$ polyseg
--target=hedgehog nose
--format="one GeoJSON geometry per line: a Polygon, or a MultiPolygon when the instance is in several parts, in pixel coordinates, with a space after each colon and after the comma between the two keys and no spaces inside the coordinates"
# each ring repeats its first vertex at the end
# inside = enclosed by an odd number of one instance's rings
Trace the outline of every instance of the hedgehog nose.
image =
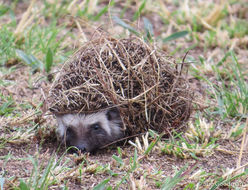
{"type": "Polygon", "coordinates": [[[77,146],[77,148],[83,152],[86,152],[86,147],[82,145],[81,146],[77,146]]]}

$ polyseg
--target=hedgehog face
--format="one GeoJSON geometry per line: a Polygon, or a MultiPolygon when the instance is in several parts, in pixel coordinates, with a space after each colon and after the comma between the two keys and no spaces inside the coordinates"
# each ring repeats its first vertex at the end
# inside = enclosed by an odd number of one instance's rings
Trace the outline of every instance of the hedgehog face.
{"type": "Polygon", "coordinates": [[[104,111],[91,114],[71,114],[57,115],[58,128],[58,132],[61,139],[65,141],[66,145],[70,146],[74,146],[84,152],[91,152],[107,144],[119,139],[123,137],[122,123],[118,109],[110,109],[104,111]]]}

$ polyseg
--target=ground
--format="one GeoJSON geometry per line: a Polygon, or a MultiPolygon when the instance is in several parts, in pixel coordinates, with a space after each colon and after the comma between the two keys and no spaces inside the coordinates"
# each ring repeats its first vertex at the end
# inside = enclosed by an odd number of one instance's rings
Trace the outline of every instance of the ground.
{"type": "Polygon", "coordinates": [[[0,139],[0,189],[54,189],[238,189],[248,189],[248,121],[247,117],[248,105],[248,68],[247,64],[248,56],[248,4],[244,1],[158,1],[140,1],[136,0],[124,1],[80,1],[42,0],[25,1],[17,0],[15,1],[5,1],[0,6],[0,139]],[[194,110],[187,124],[187,128],[182,133],[160,138],[151,134],[138,140],[132,139],[132,143],[126,143],[100,150],[93,154],[71,153],[56,139],[56,121],[54,116],[45,109],[45,101],[55,75],[63,63],[84,43],[103,33],[119,38],[135,35],[145,38],[167,54],[174,57],[180,64],[187,51],[186,64],[190,84],[194,92],[194,110]],[[144,18],[148,19],[148,25],[144,18]]]}

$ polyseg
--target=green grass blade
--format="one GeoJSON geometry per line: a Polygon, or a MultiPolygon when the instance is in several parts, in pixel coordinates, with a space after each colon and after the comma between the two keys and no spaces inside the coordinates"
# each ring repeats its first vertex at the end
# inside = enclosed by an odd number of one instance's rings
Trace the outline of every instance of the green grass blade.
{"type": "Polygon", "coordinates": [[[133,160],[131,161],[133,161],[131,169],[132,173],[137,167],[137,157],[138,159],[137,153],[137,149],[135,148],[133,160]]]}
{"type": "Polygon", "coordinates": [[[143,19],[144,23],[144,26],[146,34],[147,39],[152,40],[152,38],[154,35],[153,26],[147,18],[145,18],[143,19]]]}
{"type": "Polygon", "coordinates": [[[188,33],[188,31],[179,31],[181,32],[176,32],[167,37],[163,39],[163,42],[167,42],[173,40],[186,36],[188,33]]]}
{"type": "Polygon", "coordinates": [[[8,12],[9,11],[9,7],[2,5],[0,5],[0,16],[2,16],[8,12]]]}
{"type": "Polygon", "coordinates": [[[53,53],[50,48],[49,48],[46,55],[46,59],[45,70],[48,74],[50,72],[52,64],[53,64],[53,53]]]}
{"type": "Polygon", "coordinates": [[[140,36],[139,32],[138,32],[132,27],[116,16],[113,16],[113,18],[114,22],[115,22],[119,25],[126,29],[127,29],[131,32],[138,36],[140,36]]]}
{"type": "Polygon", "coordinates": [[[38,166],[38,160],[33,158],[34,157],[30,156],[28,158],[31,162],[33,166],[32,172],[30,176],[29,181],[28,183],[33,185],[32,186],[30,185],[32,188],[37,189],[38,187],[38,177],[39,179],[38,173],[39,175],[38,166]]]}
{"type": "Polygon", "coordinates": [[[100,11],[97,15],[93,17],[94,22],[95,21],[99,20],[100,17],[108,11],[109,7],[114,6],[115,3],[114,0],[112,0],[110,3],[100,10],[100,11]]]}
{"type": "Polygon", "coordinates": [[[209,189],[212,190],[218,189],[219,186],[225,184],[226,184],[232,181],[245,175],[248,175],[248,170],[247,168],[244,172],[233,177],[229,178],[225,180],[226,179],[221,178],[209,189]]]}
{"type": "Polygon", "coordinates": [[[144,154],[147,155],[150,153],[153,148],[158,142],[164,134],[163,133],[161,134],[157,137],[155,141],[152,141],[146,150],[144,154]]]}
{"type": "Polygon", "coordinates": [[[26,183],[22,180],[20,180],[20,185],[19,186],[20,190],[30,190],[30,189],[26,183]]]}
{"type": "Polygon", "coordinates": [[[110,181],[110,178],[104,180],[103,181],[94,187],[93,190],[103,190],[107,188],[105,188],[106,184],[110,181]]]}
{"type": "Polygon", "coordinates": [[[39,186],[40,189],[47,189],[47,186],[50,185],[46,183],[48,179],[48,177],[51,171],[51,169],[53,165],[54,159],[54,154],[49,161],[45,170],[42,176],[42,177],[39,182],[40,185],[39,186]]]}
{"type": "Polygon", "coordinates": [[[113,155],[112,158],[118,162],[121,166],[124,164],[123,160],[119,157],[115,155],[113,155]]]}
{"type": "Polygon", "coordinates": [[[26,53],[21,50],[17,49],[16,52],[17,55],[23,62],[32,67],[32,69],[36,70],[39,69],[39,70],[43,70],[43,66],[42,62],[35,57],[36,56],[26,54],[26,53]]]}
{"type": "Polygon", "coordinates": [[[112,187],[110,186],[105,189],[107,190],[112,190],[112,187]]]}
{"type": "Polygon", "coordinates": [[[161,190],[168,190],[173,189],[182,179],[183,181],[183,177],[182,174],[186,168],[188,166],[185,166],[179,170],[175,175],[175,176],[171,178],[172,177],[167,177],[161,188],[161,190]]]}
{"type": "Polygon", "coordinates": [[[0,95],[0,116],[4,116],[5,115],[13,113],[11,112],[15,110],[15,103],[12,97],[10,96],[4,96],[1,92],[0,95]]]}
{"type": "Polygon", "coordinates": [[[218,188],[220,185],[224,184],[224,181],[226,181],[222,178],[220,178],[211,188],[210,190],[214,190],[218,188]]]}
{"type": "Polygon", "coordinates": [[[231,54],[231,52],[227,52],[229,53],[226,53],[224,57],[218,62],[216,66],[218,66],[218,67],[222,65],[223,65],[223,64],[231,54]]]}
{"type": "Polygon", "coordinates": [[[21,50],[18,50],[17,48],[16,52],[18,57],[28,65],[32,65],[32,61],[28,55],[21,50]]]}
{"type": "Polygon", "coordinates": [[[140,15],[142,11],[145,7],[146,3],[147,0],[143,0],[143,1],[138,10],[139,11],[136,11],[133,17],[133,21],[137,20],[140,15]]]}

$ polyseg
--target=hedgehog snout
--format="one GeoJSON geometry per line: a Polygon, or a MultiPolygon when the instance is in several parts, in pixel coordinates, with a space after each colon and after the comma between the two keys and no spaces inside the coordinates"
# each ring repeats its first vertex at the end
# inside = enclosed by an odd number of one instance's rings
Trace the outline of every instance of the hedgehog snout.
{"type": "Polygon", "coordinates": [[[75,147],[80,150],[82,152],[84,152],[82,153],[89,151],[87,150],[85,145],[82,144],[75,147]]]}

